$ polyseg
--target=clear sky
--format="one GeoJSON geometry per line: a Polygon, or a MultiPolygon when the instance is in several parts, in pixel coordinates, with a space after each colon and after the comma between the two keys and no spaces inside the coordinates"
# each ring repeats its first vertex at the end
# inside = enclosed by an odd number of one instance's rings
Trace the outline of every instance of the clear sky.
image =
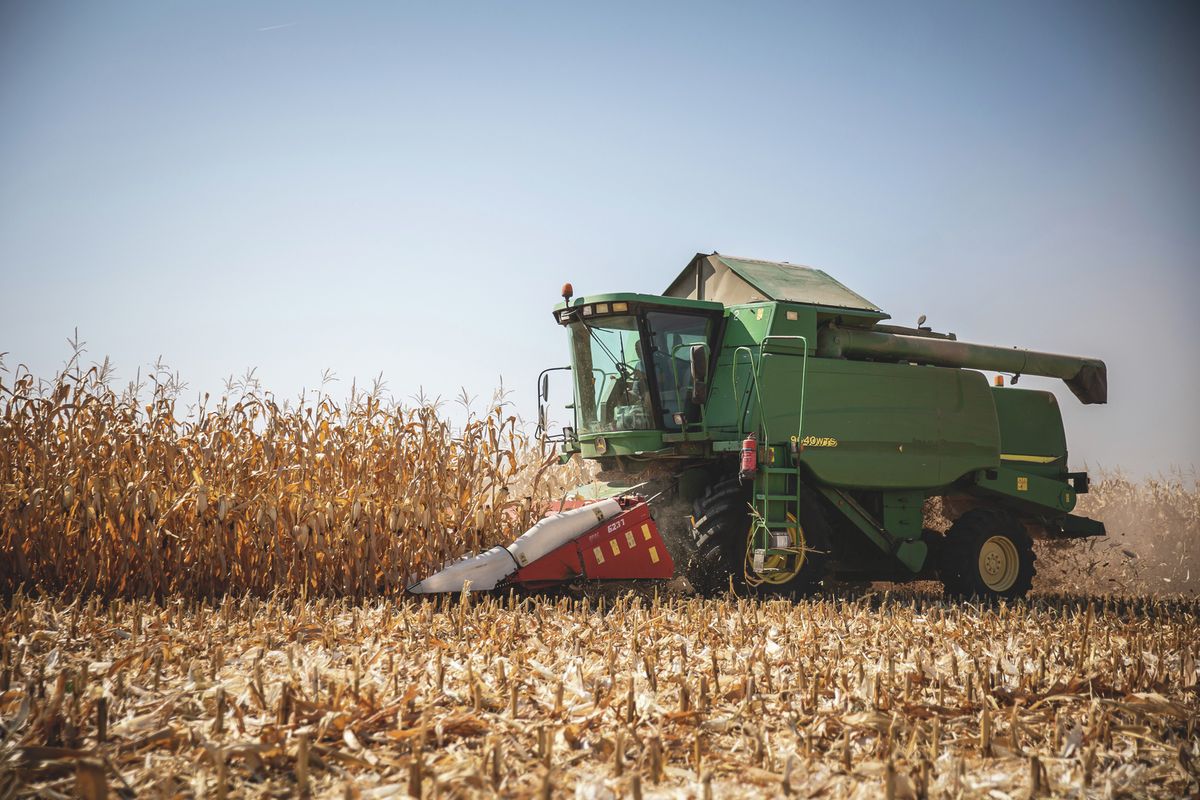
{"type": "Polygon", "coordinates": [[[534,377],[543,366],[566,363],[566,341],[549,312],[565,279],[578,291],[661,291],[697,250],[809,264],[826,270],[906,324],[927,313],[931,325],[969,340],[1102,357],[1110,367],[1110,405],[1080,406],[1059,381],[1022,380],[1060,394],[1075,466],[1122,466],[1136,475],[1200,462],[1200,321],[1200,20],[1195,3],[1133,2],[552,3],[0,2],[0,352],[44,375],[60,366],[76,325],[94,360],[111,355],[124,381],[161,354],[197,391],[219,391],[224,377],[255,366],[265,387],[284,397],[314,386],[327,367],[341,378],[332,393],[383,372],[393,395],[487,393],[503,378],[519,411],[532,418],[534,377]]]}

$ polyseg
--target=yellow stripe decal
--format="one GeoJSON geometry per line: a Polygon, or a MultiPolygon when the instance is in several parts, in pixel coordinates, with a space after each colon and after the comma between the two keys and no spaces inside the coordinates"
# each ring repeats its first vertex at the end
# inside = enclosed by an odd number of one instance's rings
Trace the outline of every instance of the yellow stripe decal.
{"type": "Polygon", "coordinates": [[[1044,464],[1058,460],[1058,456],[1019,455],[1015,454],[1001,454],[1000,458],[1004,461],[1013,461],[1044,464]]]}
{"type": "Polygon", "coordinates": [[[658,563],[660,559],[656,547],[652,546],[649,549],[649,555],[652,563],[658,563]]]}
{"type": "Polygon", "coordinates": [[[642,535],[644,540],[649,541],[651,538],[651,534],[650,527],[648,523],[644,523],[641,528],[642,535]]]}
{"type": "Polygon", "coordinates": [[[605,560],[603,553],[600,547],[593,547],[593,554],[598,565],[599,564],[603,564],[605,560]]]}
{"type": "Polygon", "coordinates": [[[616,556],[620,554],[619,542],[615,539],[612,540],[610,540],[610,545],[613,555],[616,556]]]}
{"type": "Polygon", "coordinates": [[[635,540],[633,532],[630,530],[626,530],[625,535],[626,541],[629,549],[635,548],[635,540]]]}

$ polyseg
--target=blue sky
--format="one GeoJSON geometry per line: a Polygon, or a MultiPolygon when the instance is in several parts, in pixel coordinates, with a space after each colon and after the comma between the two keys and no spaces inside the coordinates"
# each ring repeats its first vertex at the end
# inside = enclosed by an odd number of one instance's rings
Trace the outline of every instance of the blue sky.
{"type": "Polygon", "coordinates": [[[578,291],[661,291],[696,251],[714,251],[822,267],[908,325],[924,312],[932,325],[969,340],[1099,356],[1110,364],[1110,405],[1082,407],[1059,382],[1024,379],[1061,395],[1075,465],[1121,466],[1138,475],[1196,463],[1200,276],[1200,25],[1193,5],[1165,3],[825,3],[739,4],[64,3],[0,1],[0,351],[46,375],[62,363],[76,325],[95,360],[111,355],[123,380],[161,355],[198,391],[219,391],[224,377],[256,366],[263,385],[284,397],[316,385],[326,367],[341,377],[333,393],[383,372],[394,395],[488,393],[503,377],[519,410],[532,417],[534,376],[567,358],[564,338],[548,313],[565,279],[578,291]]]}

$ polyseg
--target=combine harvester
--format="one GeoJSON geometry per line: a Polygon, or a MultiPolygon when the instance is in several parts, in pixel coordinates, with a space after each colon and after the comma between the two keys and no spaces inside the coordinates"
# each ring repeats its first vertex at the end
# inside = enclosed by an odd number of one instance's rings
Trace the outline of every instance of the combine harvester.
{"type": "MultiPolygon", "coordinates": [[[[678,560],[693,587],[708,594],[730,586],[760,595],[795,595],[830,577],[848,581],[940,579],[952,594],[991,597],[1020,597],[1029,590],[1035,572],[1032,539],[1103,536],[1103,524],[1072,514],[1078,494],[1088,492],[1087,473],[1069,471],[1061,412],[1054,393],[1015,387],[1021,375],[1059,377],[1084,405],[1107,402],[1106,366],[1096,359],[961,342],[949,333],[886,324],[890,316],[819,269],[731,257],[698,254],[661,296],[621,293],[575,298],[569,283],[553,315],[570,342],[573,381],[573,424],[554,437],[565,459],[575,454],[600,462],[606,482],[586,488],[596,502],[545,518],[511,545],[465,559],[409,588],[415,594],[523,586],[534,588],[586,580],[669,579],[678,560]],[[924,526],[925,502],[937,497],[953,525],[944,534],[924,526]],[[662,494],[655,521],[638,490],[662,494]],[[1010,374],[1009,386],[999,374],[992,386],[978,369],[1010,374]]],[[[545,427],[550,369],[538,378],[539,419],[545,427]]]]}

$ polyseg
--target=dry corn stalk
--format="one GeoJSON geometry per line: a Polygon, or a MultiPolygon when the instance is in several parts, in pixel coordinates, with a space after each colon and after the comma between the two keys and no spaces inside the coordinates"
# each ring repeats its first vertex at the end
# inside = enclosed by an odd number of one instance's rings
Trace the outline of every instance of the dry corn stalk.
{"type": "Polygon", "coordinates": [[[447,560],[512,539],[540,515],[546,504],[586,477],[580,464],[558,467],[550,453],[524,434],[516,418],[498,401],[455,428],[430,402],[407,408],[382,401],[380,392],[356,393],[342,406],[323,394],[292,407],[252,388],[181,416],[168,382],[155,381],[148,402],[115,392],[96,368],[62,372],[48,386],[19,371],[10,385],[0,372],[0,592],[27,585],[54,592],[97,593],[107,597],[218,596],[225,593],[369,596],[399,592],[414,575],[421,577],[447,560]]]}

